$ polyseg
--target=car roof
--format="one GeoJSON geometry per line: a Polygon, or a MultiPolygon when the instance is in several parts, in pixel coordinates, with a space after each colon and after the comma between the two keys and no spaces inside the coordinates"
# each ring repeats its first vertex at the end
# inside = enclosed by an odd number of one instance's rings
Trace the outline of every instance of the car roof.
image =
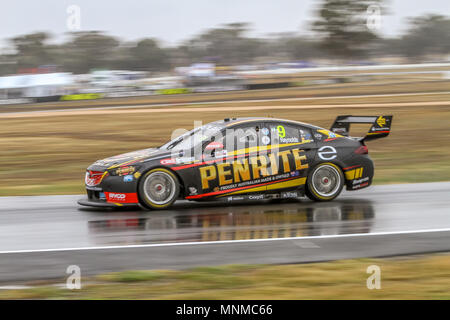
{"type": "Polygon", "coordinates": [[[321,129],[321,128],[313,125],[297,121],[276,118],[266,117],[244,117],[240,118],[227,118],[213,122],[211,123],[214,124],[220,125],[222,126],[229,127],[243,123],[260,122],[283,122],[285,123],[299,125],[315,129],[321,129]]]}

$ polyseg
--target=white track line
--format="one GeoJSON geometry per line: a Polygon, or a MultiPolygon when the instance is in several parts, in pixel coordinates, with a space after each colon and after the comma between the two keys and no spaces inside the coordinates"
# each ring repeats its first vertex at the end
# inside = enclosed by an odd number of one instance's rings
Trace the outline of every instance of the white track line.
{"type": "Polygon", "coordinates": [[[74,251],[102,250],[121,249],[143,248],[160,247],[187,246],[217,244],[247,243],[256,242],[278,241],[297,240],[326,239],[348,238],[355,237],[385,236],[390,235],[415,234],[445,232],[450,232],[450,228],[443,228],[439,229],[427,229],[417,230],[397,231],[370,233],[360,233],[354,234],[332,235],[312,236],[298,237],[275,238],[257,239],[235,240],[208,241],[200,242],[163,243],[155,244],[132,245],[114,246],[85,247],[71,248],[38,249],[32,250],[22,250],[0,251],[0,254],[31,253],[57,252],[74,251]]]}

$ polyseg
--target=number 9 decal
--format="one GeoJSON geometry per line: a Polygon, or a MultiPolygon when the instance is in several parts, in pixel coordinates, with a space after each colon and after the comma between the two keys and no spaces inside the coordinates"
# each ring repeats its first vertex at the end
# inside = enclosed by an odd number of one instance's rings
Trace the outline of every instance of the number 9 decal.
{"type": "Polygon", "coordinates": [[[286,132],[284,126],[281,125],[277,126],[277,128],[278,134],[280,138],[284,138],[286,136],[286,132]]]}

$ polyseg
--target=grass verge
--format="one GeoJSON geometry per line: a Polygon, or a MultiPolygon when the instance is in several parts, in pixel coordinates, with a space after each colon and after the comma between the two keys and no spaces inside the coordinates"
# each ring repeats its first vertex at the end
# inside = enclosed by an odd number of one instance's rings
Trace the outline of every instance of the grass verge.
{"type": "Polygon", "coordinates": [[[168,270],[130,271],[106,274],[82,279],[82,288],[78,290],[70,290],[50,284],[29,289],[13,290],[0,290],[0,299],[450,299],[450,255],[434,255],[379,259],[361,259],[294,265],[232,265],[213,267],[202,267],[179,271],[168,270]],[[375,264],[381,268],[381,289],[368,290],[366,283],[368,276],[366,268],[375,264]]]}

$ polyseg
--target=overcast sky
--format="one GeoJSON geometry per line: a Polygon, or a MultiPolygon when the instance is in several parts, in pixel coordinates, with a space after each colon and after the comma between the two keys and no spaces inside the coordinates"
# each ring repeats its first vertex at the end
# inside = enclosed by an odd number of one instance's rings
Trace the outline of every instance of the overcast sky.
{"type": "MultiPolygon", "coordinates": [[[[102,0],[2,0],[0,6],[0,44],[5,45],[5,39],[18,35],[38,31],[46,31],[52,33],[58,42],[64,39],[64,33],[68,31],[67,26],[68,13],[67,8],[71,5],[78,5],[81,11],[81,30],[101,30],[127,40],[134,40],[145,37],[156,37],[168,45],[176,44],[206,29],[225,23],[238,22],[251,22],[253,30],[251,34],[256,36],[282,32],[305,32],[317,6],[320,1],[314,0],[128,0],[124,1],[102,0]]],[[[426,13],[435,13],[450,16],[450,0],[386,0],[390,13],[383,18],[382,31],[385,35],[397,35],[405,28],[405,18],[426,13]]]]}

